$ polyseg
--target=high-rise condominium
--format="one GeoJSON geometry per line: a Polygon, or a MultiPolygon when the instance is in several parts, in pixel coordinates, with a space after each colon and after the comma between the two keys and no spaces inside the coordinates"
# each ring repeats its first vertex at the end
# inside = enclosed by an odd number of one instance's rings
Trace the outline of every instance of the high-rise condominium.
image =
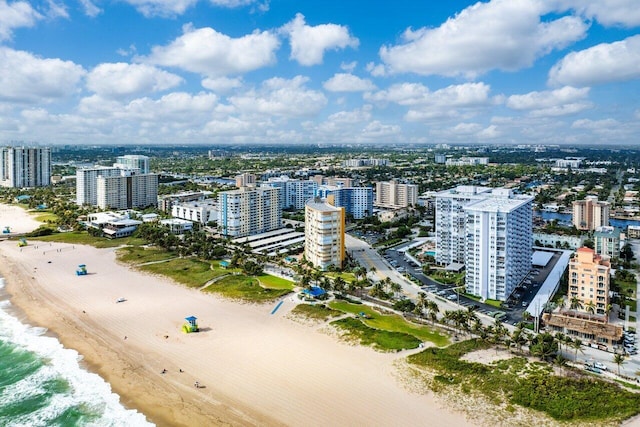
{"type": "Polygon", "coordinates": [[[493,189],[484,187],[461,186],[456,188],[438,193],[436,197],[436,262],[442,265],[464,264],[466,268],[466,291],[486,299],[505,300],[531,269],[532,239],[532,196],[517,195],[506,189],[493,189]]]}
{"type": "Polygon", "coordinates": [[[26,187],[38,187],[50,185],[51,179],[51,152],[50,148],[44,147],[33,148],[23,147],[2,147],[0,150],[0,185],[7,187],[21,188],[26,187]]]}
{"type": "Polygon", "coordinates": [[[279,202],[279,188],[271,188],[267,187],[253,188],[244,187],[238,190],[227,191],[219,193],[218,200],[219,217],[218,222],[222,235],[234,237],[242,237],[267,232],[281,227],[282,209],[279,202]]]}
{"type": "Polygon", "coordinates": [[[377,182],[376,187],[375,204],[382,207],[393,208],[402,208],[417,204],[418,194],[418,186],[414,184],[407,184],[399,183],[394,180],[386,182],[377,182]]]}
{"type": "Polygon", "coordinates": [[[150,173],[149,162],[149,157],[142,155],[125,155],[123,156],[117,156],[116,162],[114,166],[119,167],[126,169],[139,169],[141,174],[146,174],[150,173]]]}
{"type": "Polygon", "coordinates": [[[342,267],[345,256],[345,239],[344,235],[345,225],[345,209],[340,207],[336,207],[318,198],[308,200],[305,206],[305,258],[309,261],[316,267],[323,270],[332,265],[338,268],[342,267]]]}
{"type": "Polygon", "coordinates": [[[598,314],[606,314],[609,302],[610,270],[610,263],[608,258],[596,254],[594,250],[586,247],[582,247],[577,250],[575,255],[569,264],[569,289],[568,296],[570,301],[576,298],[580,303],[584,311],[592,311],[598,314]]]}
{"type": "Polygon", "coordinates": [[[610,206],[608,202],[598,201],[597,196],[588,196],[585,200],[575,201],[573,203],[573,214],[572,221],[574,226],[579,230],[595,230],[597,227],[609,225],[609,216],[610,206]]]}

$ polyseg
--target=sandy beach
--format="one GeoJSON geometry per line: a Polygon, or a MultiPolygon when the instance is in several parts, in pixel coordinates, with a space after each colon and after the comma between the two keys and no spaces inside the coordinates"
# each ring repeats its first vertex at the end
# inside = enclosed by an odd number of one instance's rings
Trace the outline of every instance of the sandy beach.
{"type": "MultiPolygon", "coordinates": [[[[84,246],[30,241],[28,247],[18,248],[15,241],[2,241],[0,245],[0,271],[5,278],[12,301],[24,314],[28,323],[46,327],[58,336],[62,343],[83,355],[88,368],[106,379],[127,406],[138,409],[159,425],[291,425],[295,426],[344,425],[382,426],[428,424],[435,421],[441,426],[462,426],[471,424],[463,414],[448,411],[430,394],[412,393],[399,382],[393,362],[405,355],[378,353],[371,349],[342,343],[316,326],[293,321],[286,316],[294,305],[289,297],[273,315],[275,304],[259,305],[236,303],[181,287],[168,280],[134,271],[116,262],[115,249],[98,249],[84,246]],[[185,317],[195,315],[202,330],[196,334],[183,334],[180,329],[185,317]],[[75,270],[79,263],[87,264],[88,276],[76,276],[75,270]],[[195,389],[195,380],[203,386],[195,389]],[[116,302],[121,296],[126,302],[116,302]]],[[[13,230],[37,226],[22,209],[10,209],[13,230]]],[[[7,205],[0,208],[0,225],[8,225],[7,205]]]]}

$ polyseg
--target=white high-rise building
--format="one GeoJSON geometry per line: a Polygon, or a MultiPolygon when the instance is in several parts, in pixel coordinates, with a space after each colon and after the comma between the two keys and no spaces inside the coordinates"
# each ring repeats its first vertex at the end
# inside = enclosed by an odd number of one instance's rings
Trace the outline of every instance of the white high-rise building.
{"type": "Polygon", "coordinates": [[[282,210],[279,200],[280,189],[267,187],[253,188],[245,187],[238,190],[227,191],[219,193],[218,200],[219,217],[218,222],[222,235],[234,237],[242,237],[267,232],[281,227],[282,210]]]}
{"type": "Polygon", "coordinates": [[[114,167],[99,166],[97,167],[76,169],[76,204],[81,206],[84,205],[90,205],[94,206],[98,204],[97,191],[97,178],[100,176],[110,177],[108,176],[118,176],[122,174],[121,169],[114,167]]]}
{"type": "Polygon", "coordinates": [[[150,174],[149,163],[149,157],[142,155],[125,155],[123,156],[118,156],[114,165],[116,167],[127,169],[139,169],[141,174],[150,174]]]}
{"type": "Polygon", "coordinates": [[[491,188],[474,186],[458,186],[458,187],[440,192],[435,195],[436,199],[436,211],[435,215],[436,235],[436,263],[440,265],[448,265],[452,263],[464,263],[465,256],[466,218],[464,207],[472,201],[484,200],[491,191],[491,188]]]}
{"type": "Polygon", "coordinates": [[[515,195],[507,188],[492,191],[492,197],[470,203],[463,208],[466,219],[465,260],[466,276],[466,291],[481,298],[505,301],[521,281],[525,279],[531,268],[532,262],[532,210],[533,196],[515,195]]]}
{"type": "Polygon", "coordinates": [[[396,208],[402,208],[417,204],[418,198],[418,186],[414,184],[408,184],[398,183],[394,180],[386,182],[376,182],[376,188],[375,203],[377,206],[395,209],[396,208]]]}
{"type": "Polygon", "coordinates": [[[323,270],[332,265],[341,269],[345,256],[345,209],[337,207],[322,201],[318,198],[313,198],[306,202],[305,209],[305,258],[309,261],[316,267],[323,270]]]}
{"type": "Polygon", "coordinates": [[[262,187],[273,187],[281,189],[280,196],[280,203],[282,208],[285,209],[292,208],[298,210],[303,209],[307,200],[313,197],[318,186],[318,182],[311,180],[306,180],[292,179],[287,176],[269,178],[267,182],[262,183],[262,187]]]}
{"type": "Polygon", "coordinates": [[[0,150],[0,186],[17,188],[49,186],[51,182],[51,150],[47,147],[30,148],[26,147],[2,147],[0,150]]]}
{"type": "Polygon", "coordinates": [[[117,176],[97,176],[96,185],[97,206],[103,209],[126,209],[152,206],[156,206],[157,202],[158,186],[158,174],[137,174],[131,170],[121,170],[121,174],[117,176]]]}

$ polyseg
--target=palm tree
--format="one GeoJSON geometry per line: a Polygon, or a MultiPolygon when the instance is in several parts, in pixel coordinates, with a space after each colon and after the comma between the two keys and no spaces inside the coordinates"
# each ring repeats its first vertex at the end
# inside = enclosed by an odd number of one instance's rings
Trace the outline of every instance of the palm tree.
{"type": "Polygon", "coordinates": [[[585,352],[582,350],[583,342],[579,339],[577,338],[573,340],[572,345],[573,349],[575,350],[575,354],[574,361],[577,361],[577,358],[578,352],[583,353],[585,352]]]}
{"type": "Polygon", "coordinates": [[[620,367],[625,363],[626,363],[625,357],[623,354],[619,354],[619,353],[614,355],[613,362],[617,365],[618,369],[618,376],[620,376],[620,367]]]}
{"type": "Polygon", "coordinates": [[[563,370],[566,366],[568,360],[561,354],[557,354],[555,359],[554,360],[554,364],[558,366],[559,368],[563,370]]]}
{"type": "Polygon", "coordinates": [[[345,289],[346,284],[343,278],[339,276],[334,279],[334,283],[333,285],[334,291],[339,293],[341,294],[345,289]]]}
{"type": "Polygon", "coordinates": [[[401,285],[395,282],[392,282],[390,286],[390,288],[396,298],[397,298],[398,294],[402,291],[402,289],[401,285]]]}
{"type": "Polygon", "coordinates": [[[589,319],[591,318],[591,314],[592,315],[595,313],[596,309],[596,307],[592,300],[587,303],[585,307],[586,310],[589,314],[589,319]]]}
{"type": "Polygon", "coordinates": [[[429,317],[434,324],[437,319],[437,315],[439,312],[439,308],[436,302],[435,301],[427,300],[426,307],[429,317]]]}
{"type": "Polygon", "coordinates": [[[570,302],[570,309],[573,310],[582,310],[584,307],[582,303],[577,297],[573,297],[570,302]]]}

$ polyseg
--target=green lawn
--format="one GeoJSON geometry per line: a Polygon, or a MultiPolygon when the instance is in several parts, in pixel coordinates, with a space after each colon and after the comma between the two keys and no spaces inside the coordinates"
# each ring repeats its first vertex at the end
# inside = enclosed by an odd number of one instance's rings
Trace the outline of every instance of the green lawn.
{"type": "Polygon", "coordinates": [[[90,245],[99,248],[107,248],[128,245],[139,246],[145,243],[142,239],[131,237],[116,239],[109,239],[102,237],[94,237],[90,235],[85,231],[71,231],[73,232],[60,233],[56,233],[46,236],[27,238],[30,240],[35,240],[49,242],[58,242],[72,244],[79,244],[90,245]]]}
{"type": "Polygon", "coordinates": [[[267,274],[263,274],[257,277],[261,285],[266,288],[275,289],[291,290],[295,287],[295,283],[291,281],[275,276],[267,274]]]}
{"type": "Polygon", "coordinates": [[[34,220],[45,223],[49,223],[53,224],[57,223],[58,219],[58,216],[49,211],[43,210],[45,211],[31,211],[29,212],[32,216],[34,220]]]}
{"type": "Polygon", "coordinates": [[[371,318],[361,320],[367,325],[373,328],[387,331],[403,333],[412,335],[422,341],[431,342],[438,346],[444,346],[449,344],[449,340],[447,336],[442,334],[427,326],[416,325],[407,321],[401,316],[395,314],[387,315],[383,315],[374,310],[370,306],[353,304],[343,301],[332,301],[329,305],[332,309],[339,310],[347,313],[356,314],[363,312],[371,318]]]}
{"type": "Polygon", "coordinates": [[[350,272],[324,272],[323,274],[328,277],[332,279],[334,279],[338,277],[341,277],[344,281],[348,283],[350,282],[354,282],[356,279],[354,274],[350,272]]]}
{"type": "Polygon", "coordinates": [[[383,351],[397,351],[417,348],[422,341],[412,335],[400,332],[394,332],[373,328],[366,325],[360,320],[349,317],[331,322],[331,324],[346,332],[347,339],[358,341],[360,345],[370,346],[383,351]]]}
{"type": "Polygon", "coordinates": [[[136,265],[150,262],[168,260],[177,256],[175,252],[153,247],[131,246],[124,247],[117,250],[117,257],[119,261],[136,265]]]}
{"type": "Polygon", "coordinates": [[[192,258],[177,258],[162,263],[139,266],[140,270],[169,277],[177,282],[185,285],[189,287],[198,287],[202,286],[211,279],[230,273],[231,271],[216,267],[216,262],[212,270],[211,263],[202,261],[192,258]]]}
{"type": "Polygon", "coordinates": [[[265,302],[274,300],[288,294],[291,290],[283,289],[266,289],[261,286],[256,278],[243,275],[232,275],[220,279],[204,289],[205,292],[216,293],[220,294],[228,298],[252,302],[265,302]]]}
{"type": "MultiPolygon", "coordinates": [[[[410,363],[435,371],[434,381],[429,385],[435,392],[445,387],[468,391],[472,390],[482,393],[498,405],[515,404],[543,412],[559,421],[588,422],[598,425],[603,423],[616,424],[640,412],[640,394],[629,392],[612,383],[582,376],[577,372],[575,377],[555,376],[550,365],[538,362],[532,363],[521,357],[515,357],[488,365],[460,360],[460,356],[472,351],[489,347],[489,344],[476,340],[469,340],[444,348],[430,348],[408,357],[410,363]]],[[[500,410],[496,407],[488,410],[500,410]]]]}
{"type": "Polygon", "coordinates": [[[299,304],[292,309],[292,313],[306,317],[312,319],[321,320],[325,321],[333,317],[341,316],[343,312],[336,310],[330,308],[323,304],[299,304]]]}

